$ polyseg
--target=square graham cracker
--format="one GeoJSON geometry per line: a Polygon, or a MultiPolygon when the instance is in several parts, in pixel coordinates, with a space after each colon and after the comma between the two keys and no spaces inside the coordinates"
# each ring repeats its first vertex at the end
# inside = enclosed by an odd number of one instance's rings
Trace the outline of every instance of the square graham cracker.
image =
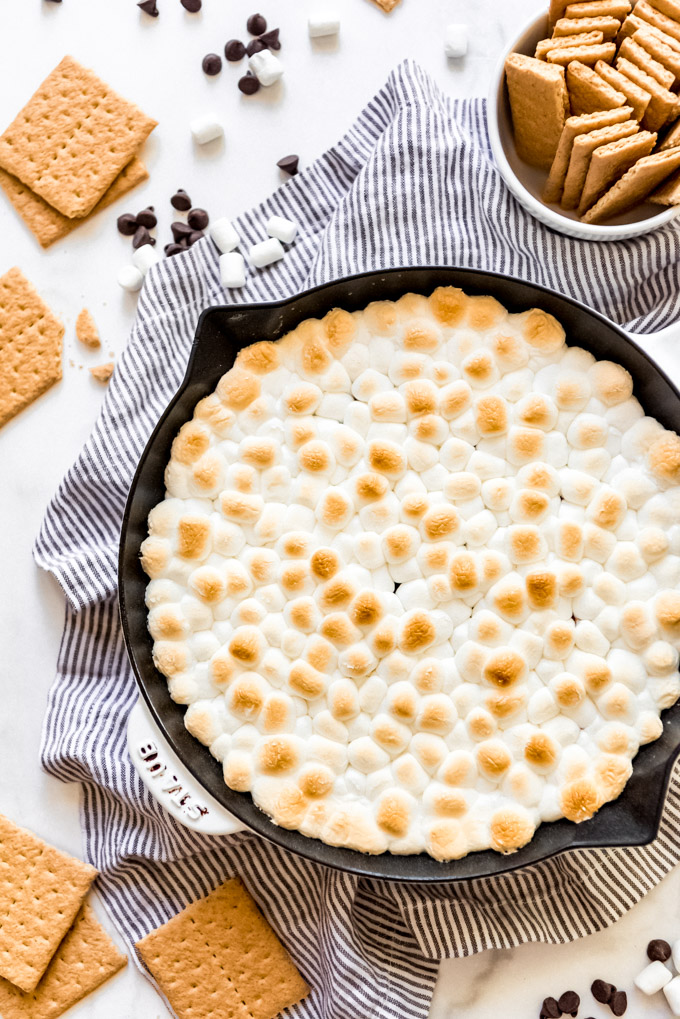
{"type": "MultiPolygon", "coordinates": [[[[32,402],[62,377],[61,357],[64,327],[45,304],[26,277],[15,266],[0,278],[0,427],[32,402]]],[[[5,859],[4,842],[10,838],[8,826],[15,827],[0,815],[0,883],[5,859]]],[[[0,976],[7,976],[3,969],[2,953],[3,937],[0,922],[0,976]]],[[[40,840],[23,831],[22,835],[34,840],[37,845],[49,849],[40,840]]],[[[0,917],[2,914],[3,892],[0,888],[0,917]]],[[[21,842],[18,836],[12,837],[21,850],[21,842]]],[[[57,854],[65,861],[72,859],[62,854],[57,854]]],[[[75,915],[76,903],[67,926],[75,915]]],[[[93,877],[95,873],[94,868],[87,867],[93,877]]],[[[86,867],[78,861],[71,861],[81,867],[86,867]]],[[[4,894],[10,894],[5,885],[4,894]]]]}
{"type": "Polygon", "coordinates": [[[648,52],[648,54],[661,64],[673,74],[674,82],[671,88],[675,92],[680,84],[680,51],[676,46],[675,41],[666,36],[664,40],[662,32],[658,33],[650,27],[638,30],[632,36],[632,40],[648,52]],[[671,45],[665,41],[666,39],[670,40],[671,45]]]}
{"type": "Polygon", "coordinates": [[[654,153],[638,160],[582,217],[583,221],[591,223],[598,223],[621,214],[642,201],[680,166],[680,145],[676,148],[654,153]]]}
{"type": "Polygon", "coordinates": [[[673,125],[664,135],[657,147],[657,151],[662,151],[680,145],[680,122],[673,125]]]}
{"type": "Polygon", "coordinates": [[[579,205],[592,154],[598,147],[631,135],[637,133],[639,124],[635,121],[628,121],[624,123],[600,129],[578,136],[574,140],[569,165],[564,184],[561,203],[563,209],[575,209],[579,205]]]}
{"type": "Polygon", "coordinates": [[[673,18],[666,15],[644,0],[638,0],[634,12],[636,17],[656,28],[673,38],[680,41],[680,24],[673,18]]]}
{"type": "Polygon", "coordinates": [[[554,38],[540,40],[537,44],[534,56],[538,59],[545,59],[549,51],[564,47],[583,46],[602,45],[604,37],[602,32],[594,31],[593,32],[566,36],[552,37],[554,38]]]}
{"type": "Polygon", "coordinates": [[[271,1019],[285,1008],[296,1003],[310,991],[275,934],[238,878],[234,878],[221,885],[206,897],[191,904],[161,927],[147,935],[136,946],[142,960],[154,978],[179,1019],[271,1019]]]}
{"type": "Polygon", "coordinates": [[[79,226],[126,194],[149,177],[145,164],[135,156],[128,165],[124,168],[89,214],[83,217],[70,219],[56,210],[17,178],[0,168],[0,186],[4,191],[17,212],[35,236],[43,248],[47,248],[70,233],[79,226]]]}
{"type": "Polygon", "coordinates": [[[680,22],[680,0],[650,0],[651,6],[665,16],[677,22],[680,22]]]}
{"type": "Polygon", "coordinates": [[[628,121],[632,112],[630,107],[622,107],[617,109],[591,113],[580,116],[568,118],[562,133],[555,158],[543,194],[543,201],[548,204],[560,201],[570,159],[574,140],[577,136],[596,130],[628,121]]]}
{"type": "Polygon", "coordinates": [[[626,0],[587,0],[587,2],[573,3],[566,6],[564,16],[568,18],[597,17],[612,17],[622,22],[631,10],[631,4],[626,0]]]}
{"type": "Polygon", "coordinates": [[[626,138],[598,147],[592,154],[577,213],[582,216],[638,159],[650,154],[656,141],[656,135],[643,131],[626,138]]]}
{"type": "Polygon", "coordinates": [[[519,157],[531,165],[550,170],[564,124],[569,112],[569,103],[564,68],[559,65],[552,65],[528,56],[512,53],[507,58],[505,64],[506,80],[510,102],[516,149],[519,157]]]}
{"type": "Polygon", "coordinates": [[[638,122],[643,120],[652,96],[645,90],[610,65],[599,61],[595,66],[595,71],[599,77],[611,87],[624,95],[626,103],[633,109],[633,116],[638,122]]]}
{"type": "Polygon", "coordinates": [[[657,80],[662,87],[669,90],[673,87],[675,80],[675,74],[658,61],[632,36],[624,39],[619,48],[619,55],[639,67],[646,73],[657,80]]]}
{"type": "Polygon", "coordinates": [[[611,17],[594,17],[590,18],[570,19],[563,18],[557,21],[554,28],[553,39],[556,40],[561,37],[577,34],[585,34],[594,31],[602,32],[604,41],[611,41],[615,39],[621,28],[621,22],[611,17]]]}
{"type": "MultiPolygon", "coordinates": [[[[0,975],[27,993],[34,990],[63,938],[70,927],[97,873],[95,868],[56,849],[33,834],[0,815],[0,975]]],[[[18,299],[35,303],[32,296],[39,301],[37,294],[28,292],[18,299]]],[[[6,279],[19,270],[11,270],[0,282],[6,279]]],[[[0,287],[0,308],[5,290],[0,287]]]]}
{"type": "Polygon", "coordinates": [[[668,121],[672,118],[677,102],[677,96],[664,87],[653,77],[624,57],[617,57],[616,69],[649,94],[651,98],[641,123],[644,129],[656,132],[668,121]]]}
{"type": "Polygon", "coordinates": [[[582,45],[558,47],[549,51],[546,55],[546,59],[550,63],[566,66],[573,61],[578,61],[583,64],[591,67],[599,61],[611,62],[614,58],[616,53],[616,45],[612,42],[595,45],[582,45]]]}
{"type": "Polygon", "coordinates": [[[578,61],[574,61],[566,67],[566,80],[572,117],[624,107],[626,103],[625,95],[602,79],[592,68],[578,61]]]}
{"type": "Polygon", "coordinates": [[[121,953],[100,924],[90,906],[84,903],[70,929],[59,946],[34,992],[23,992],[6,980],[0,978],[0,1016],[4,1019],[55,1019],[100,986],[127,964],[127,957],[121,953]]]}
{"type": "Polygon", "coordinates": [[[156,125],[156,121],[146,116],[137,106],[120,97],[91,71],[81,66],[67,55],[45,80],[0,138],[0,166],[18,178],[58,211],[70,218],[86,216],[98,202],[156,125]]]}
{"type": "Polygon", "coordinates": [[[673,206],[680,205],[680,171],[673,174],[654,191],[649,196],[647,200],[651,203],[666,206],[673,206]]]}

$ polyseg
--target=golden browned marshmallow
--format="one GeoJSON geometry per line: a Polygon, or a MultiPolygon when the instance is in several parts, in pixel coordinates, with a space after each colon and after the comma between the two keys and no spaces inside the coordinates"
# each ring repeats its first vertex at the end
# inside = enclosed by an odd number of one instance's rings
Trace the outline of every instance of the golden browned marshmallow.
{"type": "Polygon", "coordinates": [[[538,730],[528,738],[524,748],[524,760],[539,773],[544,774],[554,769],[559,757],[559,746],[548,734],[538,730]]]}
{"type": "Polygon", "coordinates": [[[532,838],[535,829],[529,815],[517,809],[505,808],[495,812],[491,819],[490,829],[491,841],[493,848],[502,853],[508,853],[513,852],[527,844],[532,838]]]}
{"type": "Polygon", "coordinates": [[[656,618],[664,634],[671,639],[680,640],[680,591],[667,590],[659,593],[655,602],[655,612],[656,618]]]}
{"type": "Polygon", "coordinates": [[[439,414],[448,421],[457,417],[470,407],[472,400],[472,392],[468,383],[461,379],[450,383],[442,388],[439,393],[439,414]]]}
{"type": "Polygon", "coordinates": [[[575,598],[585,590],[585,578],[581,569],[574,563],[566,563],[559,566],[557,572],[557,578],[558,590],[561,597],[570,598],[575,598]]]}
{"type": "Polygon", "coordinates": [[[216,392],[221,401],[234,411],[242,411],[260,396],[261,387],[259,379],[251,373],[238,368],[234,367],[221,378],[216,388],[216,392]]]}
{"type": "Polygon", "coordinates": [[[505,372],[517,370],[521,368],[528,362],[529,352],[523,340],[512,333],[505,333],[501,331],[491,340],[491,348],[501,369],[505,372]]]}
{"type": "Polygon", "coordinates": [[[406,457],[402,449],[393,442],[376,440],[368,443],[367,454],[368,464],[372,470],[391,479],[398,479],[405,473],[407,465],[406,457]]]}
{"type": "MultiPolygon", "coordinates": [[[[279,564],[278,556],[271,549],[255,549],[248,562],[248,570],[254,581],[258,584],[269,584],[274,582],[279,564]]],[[[235,595],[240,593],[236,583],[237,573],[231,585],[228,580],[228,590],[230,594],[235,595]]]]}
{"type": "Polygon", "coordinates": [[[322,398],[322,392],[314,383],[299,382],[286,390],[283,396],[283,403],[287,413],[298,416],[314,414],[322,398]]]}
{"type": "Polygon", "coordinates": [[[435,352],[441,345],[441,334],[437,327],[433,324],[425,321],[421,321],[408,326],[404,332],[403,343],[404,349],[411,352],[431,354],[435,352]]]}
{"type": "Polygon", "coordinates": [[[429,380],[422,379],[417,381],[406,382],[401,389],[406,405],[408,416],[430,415],[435,413],[437,409],[439,394],[437,387],[429,380]]]}
{"type": "Polygon", "coordinates": [[[527,695],[524,687],[508,692],[493,691],[485,695],[484,702],[489,712],[497,719],[504,721],[519,713],[522,710],[526,708],[527,700],[527,695]]]}
{"type": "Polygon", "coordinates": [[[204,516],[188,514],[178,520],[177,532],[178,554],[184,559],[201,559],[209,553],[211,530],[210,521],[204,516]]]}
{"type": "Polygon", "coordinates": [[[280,365],[279,345],[271,341],[259,341],[244,348],[237,354],[237,365],[241,368],[259,375],[264,375],[272,372],[280,365]]]}
{"type": "Polygon", "coordinates": [[[555,383],[554,394],[556,404],[559,410],[566,411],[577,411],[583,408],[590,397],[591,389],[589,382],[584,376],[575,372],[562,372],[555,383]]]}
{"type": "Polygon", "coordinates": [[[508,460],[518,466],[531,463],[542,458],[545,444],[545,434],[540,429],[514,426],[510,430],[508,436],[508,460]]]}
{"type": "Polygon", "coordinates": [[[292,663],[289,674],[288,681],[290,687],[293,692],[307,700],[314,700],[325,691],[327,683],[325,676],[304,660],[298,659],[292,663]]]}
{"type": "Polygon", "coordinates": [[[334,718],[344,722],[356,717],[360,711],[360,706],[358,693],[355,683],[348,679],[340,679],[332,683],[329,689],[329,709],[334,718]]]}
{"type": "Polygon", "coordinates": [[[538,523],[546,516],[550,507],[550,501],[547,495],[539,490],[531,488],[526,488],[518,491],[510,507],[511,518],[519,522],[538,523]]]}
{"type": "Polygon", "coordinates": [[[393,754],[402,751],[408,744],[411,734],[408,728],[386,714],[380,714],[375,717],[371,726],[371,735],[377,744],[389,753],[393,754]]]}
{"type": "Polygon", "coordinates": [[[251,755],[243,751],[231,750],[225,759],[223,765],[224,780],[228,787],[236,791],[247,792],[252,788],[253,777],[254,773],[253,762],[251,755]]]}
{"type": "Polygon", "coordinates": [[[458,750],[448,754],[441,767],[438,777],[448,785],[456,787],[473,785],[477,776],[477,769],[475,760],[469,751],[458,750]]]}
{"type": "Polygon", "coordinates": [[[527,609],[527,599],[524,581],[520,578],[515,576],[502,579],[491,589],[490,596],[496,611],[512,622],[519,622],[524,616],[527,609]]]}
{"type": "Polygon", "coordinates": [[[468,804],[464,793],[453,790],[441,789],[432,794],[431,799],[431,804],[433,812],[440,817],[459,818],[465,815],[468,810],[468,804]]]}
{"type": "Polygon", "coordinates": [[[301,771],[297,779],[300,789],[304,795],[314,799],[328,796],[331,792],[335,783],[335,777],[332,771],[324,765],[316,762],[310,762],[301,771]]]}
{"type": "Polygon", "coordinates": [[[246,494],[251,494],[256,491],[258,484],[258,474],[253,467],[241,463],[230,466],[229,471],[234,489],[238,492],[246,494]]]}
{"type": "Polygon", "coordinates": [[[567,819],[579,823],[590,818],[600,808],[601,800],[596,785],[590,780],[586,778],[581,778],[566,785],[562,788],[560,796],[560,807],[563,814],[567,819]]]}
{"type": "Polygon", "coordinates": [[[483,586],[487,588],[501,578],[507,570],[507,558],[494,550],[483,550],[479,555],[479,564],[483,586]]]}
{"type": "Polygon", "coordinates": [[[680,437],[673,432],[666,431],[650,445],[647,454],[647,462],[654,477],[663,482],[670,485],[680,485],[680,437]]]}
{"type": "Polygon", "coordinates": [[[534,525],[514,525],[508,528],[508,555],[513,563],[522,564],[534,563],[542,557],[545,544],[538,528],[534,525]]]}
{"type": "Polygon", "coordinates": [[[416,654],[426,650],[435,643],[436,631],[434,624],[427,613],[415,611],[405,617],[401,627],[398,644],[399,649],[406,654],[416,654]]]}
{"type": "Polygon", "coordinates": [[[397,645],[398,633],[396,625],[389,620],[385,620],[374,628],[371,632],[368,638],[368,642],[371,649],[376,656],[381,658],[389,654],[394,651],[397,645]]]}
{"type": "Polygon", "coordinates": [[[329,474],[335,469],[335,460],[327,443],[321,440],[312,440],[302,445],[298,451],[298,462],[301,469],[318,475],[329,474]]]}
{"type": "Polygon", "coordinates": [[[641,553],[644,559],[649,563],[655,562],[667,553],[669,548],[669,540],[667,534],[659,528],[655,527],[648,527],[638,532],[637,541],[641,553]]]}
{"type": "Polygon", "coordinates": [[[357,592],[355,586],[348,578],[339,573],[324,584],[319,591],[319,605],[324,612],[333,612],[346,609],[350,602],[357,592]]]}
{"type": "Polygon", "coordinates": [[[557,601],[557,579],[553,571],[545,569],[537,569],[527,574],[525,578],[528,602],[531,608],[535,610],[543,610],[553,608],[557,601]]]}
{"type": "Polygon", "coordinates": [[[173,458],[184,464],[192,464],[202,456],[208,449],[210,445],[210,433],[208,428],[199,421],[191,420],[183,425],[173,442],[171,449],[171,454],[173,458]]]}
{"type": "Polygon", "coordinates": [[[383,605],[379,596],[376,592],[369,590],[363,590],[355,597],[350,606],[348,612],[349,617],[356,626],[363,628],[369,628],[375,626],[382,617],[384,613],[383,605]]]}
{"type": "Polygon", "coordinates": [[[454,506],[443,504],[438,504],[427,511],[422,518],[420,525],[421,534],[431,542],[441,542],[450,539],[457,534],[460,528],[460,517],[454,506]]]}
{"type": "Polygon", "coordinates": [[[583,529],[583,535],[584,543],[583,550],[585,556],[598,562],[605,562],[613,552],[617,544],[615,535],[602,527],[588,522],[583,529]]]}
{"type": "Polygon", "coordinates": [[[266,693],[266,686],[260,676],[252,672],[247,672],[240,675],[229,688],[229,709],[244,720],[253,721],[259,714],[264,704],[266,693]]]}
{"type": "Polygon", "coordinates": [[[500,739],[482,741],[477,747],[475,755],[479,772],[486,778],[492,781],[499,781],[512,764],[512,757],[504,743],[500,739]]]}
{"type": "Polygon", "coordinates": [[[464,596],[472,593],[478,589],[480,579],[476,559],[472,553],[462,551],[456,553],[452,558],[449,569],[449,580],[453,592],[464,596]]]}
{"type": "Polygon", "coordinates": [[[371,396],[368,402],[368,407],[373,420],[383,422],[397,423],[406,421],[406,403],[403,396],[398,392],[394,391],[378,392],[371,396]]]}
{"type": "Polygon", "coordinates": [[[476,331],[484,331],[498,325],[507,318],[507,311],[496,299],[490,296],[470,296],[467,303],[467,324],[476,331]]]}
{"type": "Polygon", "coordinates": [[[610,487],[603,487],[591,501],[586,511],[588,520],[599,527],[609,530],[615,530],[623,520],[627,507],[625,500],[620,494],[610,487]]]}
{"type": "Polygon", "coordinates": [[[298,766],[299,756],[294,738],[280,734],[278,736],[265,738],[260,745],[257,754],[257,765],[264,774],[277,774],[291,771],[298,766]]]}
{"type": "Polygon", "coordinates": [[[544,637],[544,645],[546,654],[552,659],[556,659],[560,660],[566,658],[573,648],[575,638],[574,629],[574,625],[572,621],[556,620],[547,627],[544,637]]]}
{"type": "Polygon", "coordinates": [[[448,570],[452,554],[455,546],[450,542],[439,542],[432,544],[422,544],[418,552],[418,561],[422,572],[424,576],[430,576],[436,574],[445,574],[448,570]]]}
{"type": "Polygon", "coordinates": [[[427,496],[420,493],[408,493],[401,501],[400,511],[402,519],[416,527],[428,509],[429,503],[427,496]]]}
{"type": "Polygon", "coordinates": [[[333,530],[337,530],[345,527],[354,515],[354,507],[348,496],[343,489],[330,486],[322,496],[317,506],[316,517],[323,526],[333,530]]]}
{"type": "Polygon", "coordinates": [[[550,399],[541,393],[531,393],[524,398],[516,405],[516,420],[523,425],[548,431],[554,427],[557,417],[557,409],[550,399]]]}
{"type": "Polygon", "coordinates": [[[251,494],[231,491],[224,491],[219,498],[221,512],[227,519],[242,524],[252,524],[258,520],[264,507],[264,502],[260,496],[251,494]]]}
{"type": "Polygon", "coordinates": [[[196,595],[204,601],[210,604],[218,602],[225,596],[227,588],[225,577],[219,570],[211,566],[203,566],[193,571],[188,581],[189,586],[196,595]]]}
{"type": "Polygon", "coordinates": [[[294,451],[296,451],[306,443],[316,438],[316,432],[314,424],[315,419],[312,417],[302,417],[298,420],[294,419],[287,419],[285,428],[287,445],[294,451]]]}
{"type": "Polygon", "coordinates": [[[558,675],[549,683],[556,701],[561,707],[570,708],[574,708],[583,702],[586,696],[586,692],[583,684],[578,677],[570,673],[565,672],[558,675]]]}
{"type": "Polygon", "coordinates": [[[219,453],[213,450],[209,450],[193,465],[192,472],[194,483],[199,492],[208,496],[217,494],[223,477],[224,462],[219,453]]]}
{"type": "Polygon", "coordinates": [[[602,446],[606,443],[609,432],[607,422],[601,417],[590,414],[581,414],[574,419],[567,430],[567,439],[570,445],[576,449],[582,450],[593,449],[602,446]]]}
{"type": "Polygon", "coordinates": [[[391,564],[401,563],[413,557],[416,553],[420,540],[417,531],[409,525],[399,524],[387,529],[382,536],[382,548],[387,562],[391,564]]]}
{"type": "Polygon", "coordinates": [[[154,663],[161,673],[168,677],[173,677],[185,671],[189,663],[189,655],[185,644],[174,641],[156,641],[153,648],[153,657],[154,663]]]}
{"type": "Polygon", "coordinates": [[[430,306],[434,315],[437,320],[447,326],[457,326],[462,322],[469,299],[461,289],[453,287],[438,287],[432,294],[429,299],[430,306]]]}
{"type": "Polygon", "coordinates": [[[424,697],[416,719],[416,727],[427,732],[439,733],[443,735],[450,731],[456,719],[456,714],[450,698],[443,694],[433,694],[424,697]]]}
{"type": "Polygon", "coordinates": [[[339,356],[348,348],[356,334],[357,328],[357,315],[338,308],[329,311],[322,321],[325,333],[327,347],[334,355],[339,356]]]}
{"type": "Polygon", "coordinates": [[[337,647],[347,647],[360,640],[362,635],[360,630],[352,623],[345,612],[332,612],[323,619],[320,628],[321,635],[337,647]]]}
{"type": "Polygon", "coordinates": [[[224,405],[214,392],[197,403],[194,413],[195,417],[207,422],[219,437],[224,438],[230,433],[236,419],[235,413],[224,405]]]}
{"type": "Polygon", "coordinates": [[[170,559],[170,546],[168,541],[154,536],[149,536],[143,541],[140,550],[140,560],[142,567],[145,572],[151,579],[155,579],[161,576],[165,569],[170,559]]]}
{"type": "Polygon", "coordinates": [[[305,375],[319,376],[324,374],[332,364],[333,358],[326,346],[325,330],[318,320],[308,320],[298,326],[296,333],[302,333],[302,342],[299,349],[298,358],[301,370],[305,375]]]}
{"type": "Polygon", "coordinates": [[[555,353],[563,344],[565,339],[565,331],[558,321],[551,315],[540,309],[536,308],[515,317],[521,325],[523,336],[527,343],[541,354],[555,353]]]}
{"type": "Polygon", "coordinates": [[[265,642],[258,628],[254,626],[241,626],[236,629],[233,634],[228,646],[229,652],[234,660],[244,667],[251,668],[258,663],[265,649],[265,642]]]}
{"type": "Polygon", "coordinates": [[[364,310],[364,316],[367,328],[376,335],[390,335],[395,332],[398,322],[398,314],[396,306],[393,302],[387,301],[376,301],[369,304],[364,310]]]}
{"type": "Polygon", "coordinates": [[[329,673],[334,669],[337,662],[337,653],[333,647],[326,639],[319,635],[312,635],[309,639],[304,654],[305,658],[318,672],[329,673]]]}
{"type": "Polygon", "coordinates": [[[485,349],[479,349],[466,356],[461,363],[461,370],[467,380],[476,387],[484,387],[491,384],[498,377],[498,370],[491,352],[485,349]]]}
{"type": "Polygon", "coordinates": [[[319,622],[319,612],[315,601],[310,597],[300,597],[290,601],[284,610],[284,614],[289,622],[290,626],[304,633],[310,633],[315,630],[319,622]]]}
{"type": "Polygon", "coordinates": [[[631,398],[633,390],[633,380],[628,371],[621,366],[610,361],[596,361],[589,370],[589,374],[595,395],[607,406],[613,406],[631,398]]]}
{"type": "Polygon", "coordinates": [[[489,395],[478,398],[475,407],[475,422],[480,435],[484,437],[495,436],[505,434],[508,427],[508,416],[507,403],[502,397],[495,395],[489,395]]]}
{"type": "Polygon", "coordinates": [[[380,828],[388,834],[396,838],[404,837],[408,832],[411,822],[411,798],[401,790],[391,790],[382,794],[377,805],[376,822],[380,828]]]}
{"type": "Polygon", "coordinates": [[[448,424],[444,418],[437,414],[426,414],[417,418],[410,423],[410,430],[414,438],[422,442],[426,442],[437,445],[441,445],[450,434],[448,424]]]}
{"type": "Polygon", "coordinates": [[[155,608],[149,613],[148,620],[149,631],[154,640],[177,639],[188,636],[190,629],[188,622],[178,606],[166,603],[155,608]]]}
{"type": "Polygon", "coordinates": [[[527,669],[524,659],[514,650],[510,648],[499,648],[493,650],[485,662],[483,673],[484,679],[493,686],[504,689],[515,685],[525,677],[527,669]]]}
{"type": "Polygon", "coordinates": [[[418,712],[418,697],[415,691],[408,682],[399,682],[392,685],[389,689],[387,700],[387,709],[390,714],[401,722],[412,722],[415,718],[418,712]]]}
{"type": "Polygon", "coordinates": [[[245,463],[261,471],[273,466],[277,460],[277,445],[272,439],[256,437],[247,437],[240,443],[239,452],[241,460],[245,463]]]}
{"type": "Polygon", "coordinates": [[[389,489],[389,483],[386,478],[380,474],[372,473],[365,473],[356,477],[354,484],[354,493],[359,506],[363,506],[382,498],[386,495],[389,489]]]}
{"type": "Polygon", "coordinates": [[[632,601],[622,607],[620,624],[622,637],[633,650],[640,651],[652,642],[657,637],[657,625],[647,603],[632,601]]]}
{"type": "Polygon", "coordinates": [[[519,473],[519,475],[525,487],[538,489],[544,492],[551,497],[557,494],[560,486],[559,477],[556,470],[545,463],[539,462],[525,465],[519,473]]]}
{"type": "Polygon", "coordinates": [[[214,654],[210,660],[209,667],[212,680],[219,689],[225,689],[231,681],[236,673],[237,668],[231,656],[225,648],[222,648],[214,654]]]}
{"type": "Polygon", "coordinates": [[[410,681],[418,692],[422,694],[426,694],[438,692],[441,688],[443,681],[443,674],[441,665],[439,660],[432,658],[422,660],[415,665],[410,677],[410,681]]]}

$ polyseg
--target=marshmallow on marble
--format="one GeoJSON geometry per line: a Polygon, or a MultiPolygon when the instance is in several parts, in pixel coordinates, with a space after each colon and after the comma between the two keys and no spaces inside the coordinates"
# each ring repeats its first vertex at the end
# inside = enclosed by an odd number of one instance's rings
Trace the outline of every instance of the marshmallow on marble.
{"type": "MultiPolygon", "coordinates": [[[[284,249],[280,241],[273,237],[252,246],[249,251],[248,256],[250,264],[256,268],[263,268],[279,260],[284,257],[285,253],[284,249]]],[[[259,52],[256,56],[260,56],[259,52]]]]}
{"type": "Polygon", "coordinates": [[[274,215],[266,222],[266,230],[269,236],[277,239],[283,243],[288,244],[292,243],[297,233],[298,227],[293,221],[281,216],[274,215]]]}
{"type": "Polygon", "coordinates": [[[674,1016],[680,1016],[680,976],[676,976],[667,983],[663,988],[663,992],[667,1000],[669,1006],[674,1016]]]}
{"type": "Polygon", "coordinates": [[[233,251],[240,243],[240,239],[237,232],[231,222],[225,216],[212,222],[209,227],[209,235],[221,252],[225,254],[233,251]]]}
{"type": "Polygon", "coordinates": [[[635,977],[634,982],[635,986],[646,995],[653,995],[670,983],[673,978],[671,971],[659,960],[654,960],[647,966],[635,977]]]}
{"type": "Polygon", "coordinates": [[[226,289],[239,288],[245,286],[246,281],[245,264],[244,258],[239,252],[231,251],[220,255],[219,260],[220,276],[222,284],[226,289]]]}
{"type": "Polygon", "coordinates": [[[191,121],[190,128],[194,141],[198,144],[202,145],[206,144],[223,136],[224,132],[221,122],[214,115],[206,114],[191,121]]]}
{"type": "Polygon", "coordinates": [[[151,266],[157,263],[160,259],[152,244],[144,244],[132,252],[132,262],[141,273],[145,275],[151,266]]]}
{"type": "Polygon", "coordinates": [[[314,5],[309,13],[308,22],[308,30],[310,38],[319,38],[338,35],[340,28],[340,20],[337,13],[332,7],[324,5],[314,5]]]}
{"type": "Polygon", "coordinates": [[[135,264],[121,267],[118,273],[117,280],[120,286],[125,290],[129,292],[135,292],[140,290],[144,281],[144,275],[135,264]]]}
{"type": "Polygon", "coordinates": [[[284,68],[282,62],[268,49],[264,49],[255,53],[250,57],[248,62],[250,71],[256,76],[262,86],[267,87],[274,85],[282,76],[284,72],[284,68]]]}
{"type": "Polygon", "coordinates": [[[447,57],[452,58],[461,58],[467,53],[468,47],[468,32],[467,25],[462,23],[451,23],[447,25],[445,32],[445,41],[444,46],[447,57]]]}

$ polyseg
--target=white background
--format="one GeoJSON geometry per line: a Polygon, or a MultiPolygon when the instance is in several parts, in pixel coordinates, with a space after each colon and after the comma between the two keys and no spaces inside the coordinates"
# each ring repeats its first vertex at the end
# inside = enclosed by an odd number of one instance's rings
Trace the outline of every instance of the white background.
{"type": "MultiPolygon", "coordinates": [[[[0,431],[0,643],[3,704],[0,710],[0,811],[67,850],[81,854],[77,790],[43,775],[37,762],[41,721],[57,654],[63,618],[63,599],[55,583],[35,567],[30,552],[46,503],[89,432],[104,392],[85,369],[122,351],[134,316],[136,298],[119,290],[116,272],[129,258],[131,241],[116,234],[116,215],[155,204],[159,218],[159,247],[169,240],[170,195],[181,186],[214,216],[234,215],[261,199],[284,179],[274,164],[283,155],[298,151],[303,167],[343,133],[395,64],[409,55],[419,61],[451,95],[485,95],[498,54],[536,8],[535,0],[407,0],[388,18],[367,0],[334,0],[343,20],[339,41],[308,40],[305,3],[261,0],[271,28],[280,26],[286,75],[278,86],[244,98],[235,87],[244,65],[225,64],[219,77],[205,78],[200,65],[205,52],[220,52],[228,38],[245,37],[245,20],[255,9],[243,0],[204,0],[201,15],[187,15],[177,0],[158,0],[159,19],[140,14],[133,0],[64,0],[60,5],[38,0],[0,0],[0,130],[5,127],[60,58],[68,52],[160,121],[143,154],[151,174],[149,182],[44,253],[0,194],[0,274],[18,264],[65,325],[64,380],[0,431]],[[200,150],[193,145],[188,128],[191,118],[213,110],[225,125],[225,140],[200,150]],[[471,49],[464,60],[447,62],[442,45],[443,27],[452,20],[469,24],[471,49]],[[75,318],[84,305],[91,310],[102,334],[102,353],[87,353],[74,338],[75,318]]],[[[613,929],[566,947],[531,946],[444,964],[432,1012],[438,1019],[463,1014],[471,1019],[536,1016],[542,996],[575,986],[585,992],[595,975],[627,987],[643,961],[645,944],[651,936],[680,937],[680,880],[676,872],[613,929]]],[[[76,1019],[155,1019],[168,1014],[154,990],[133,965],[69,1014],[76,1019]]],[[[630,1015],[652,1018],[668,1014],[662,996],[645,1003],[633,995],[630,1015]]],[[[606,1015],[586,995],[581,1015],[606,1015]]],[[[103,921],[111,931],[111,922],[99,907],[103,921]]]]}

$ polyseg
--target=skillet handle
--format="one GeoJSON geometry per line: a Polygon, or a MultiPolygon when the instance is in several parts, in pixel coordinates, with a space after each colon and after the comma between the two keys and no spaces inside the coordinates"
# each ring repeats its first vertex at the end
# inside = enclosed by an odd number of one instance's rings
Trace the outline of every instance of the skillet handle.
{"type": "Polygon", "coordinates": [[[226,835],[247,829],[244,825],[232,815],[207,792],[199,784],[180,762],[159,731],[142,699],[139,697],[130,714],[127,729],[127,741],[130,758],[144,784],[158,802],[178,821],[187,828],[209,835],[226,835]]]}
{"type": "Polygon", "coordinates": [[[644,334],[630,333],[631,338],[654,359],[676,385],[680,387],[680,321],[654,333],[644,334]]]}

